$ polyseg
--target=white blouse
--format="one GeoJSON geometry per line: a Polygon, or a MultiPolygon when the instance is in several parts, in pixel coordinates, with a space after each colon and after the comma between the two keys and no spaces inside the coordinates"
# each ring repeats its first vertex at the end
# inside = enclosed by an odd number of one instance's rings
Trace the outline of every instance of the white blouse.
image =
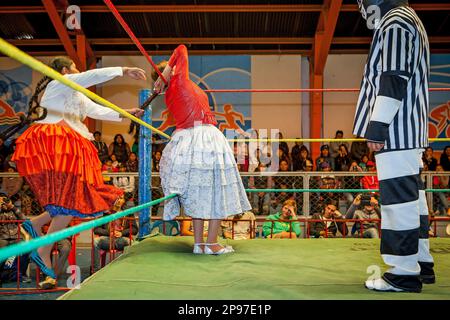
{"type": "MultiPolygon", "coordinates": [[[[36,122],[42,124],[57,123],[63,120],[73,129],[89,140],[94,140],[93,136],[83,122],[87,116],[99,120],[122,121],[119,113],[111,109],[95,103],[83,94],[69,87],[58,81],[53,80],[47,86],[41,100],[40,105],[47,109],[47,115],[45,119],[36,122]]],[[[63,75],[68,79],[86,88],[98,84],[108,81],[118,76],[123,76],[122,67],[109,67],[90,70],[82,73],[63,75]]]]}

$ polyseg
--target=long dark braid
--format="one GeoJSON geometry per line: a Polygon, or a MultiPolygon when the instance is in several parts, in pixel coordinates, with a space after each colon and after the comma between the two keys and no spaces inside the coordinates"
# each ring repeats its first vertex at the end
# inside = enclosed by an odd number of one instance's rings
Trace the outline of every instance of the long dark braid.
{"type": "MultiPolygon", "coordinates": [[[[44,120],[47,115],[47,109],[41,106],[39,102],[39,96],[46,88],[52,79],[47,76],[45,76],[39,80],[37,84],[34,92],[28,104],[29,108],[26,116],[21,116],[21,121],[17,124],[8,128],[0,133],[0,137],[5,141],[10,137],[27,125],[29,125],[36,121],[44,120]]],[[[65,66],[68,70],[73,63],[73,61],[66,57],[56,57],[50,62],[49,66],[58,72],[62,72],[62,71],[65,66]]]]}

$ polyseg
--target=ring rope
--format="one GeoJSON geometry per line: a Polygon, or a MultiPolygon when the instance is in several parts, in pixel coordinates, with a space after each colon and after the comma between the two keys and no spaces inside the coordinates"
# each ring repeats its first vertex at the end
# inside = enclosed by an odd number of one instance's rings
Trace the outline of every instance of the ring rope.
{"type": "Polygon", "coordinates": [[[28,66],[33,69],[42,73],[53,79],[57,80],[62,83],[71,88],[82,93],[98,103],[116,111],[124,116],[146,127],[164,137],[170,139],[170,136],[152,126],[138,118],[125,111],[119,107],[76,83],[68,79],[56,71],[7,42],[2,38],[0,38],[0,52],[28,66]]]}
{"type": "Polygon", "coordinates": [[[154,63],[144,48],[131,29],[122,17],[114,5],[110,0],[104,0],[104,2],[118,21],[129,36],[136,46],[137,46],[139,50],[144,56],[152,66],[157,73],[161,78],[166,85],[168,85],[167,81],[158,68],[154,63]]]}
{"type": "Polygon", "coordinates": [[[61,240],[67,238],[83,231],[89,230],[128,215],[157,204],[169,199],[174,198],[177,194],[172,194],[170,195],[123,211],[122,211],[74,226],[28,241],[8,246],[0,250],[0,263],[12,256],[18,256],[29,252],[39,248],[40,247],[49,245],[61,240]]]}
{"type": "MultiPolygon", "coordinates": [[[[245,189],[246,192],[255,193],[260,192],[264,192],[269,193],[267,192],[280,193],[294,193],[298,192],[305,193],[309,192],[312,193],[366,193],[379,192],[379,189],[245,189]]],[[[439,192],[443,193],[450,192],[450,189],[425,189],[425,192],[435,192],[439,193],[439,192]]]]}

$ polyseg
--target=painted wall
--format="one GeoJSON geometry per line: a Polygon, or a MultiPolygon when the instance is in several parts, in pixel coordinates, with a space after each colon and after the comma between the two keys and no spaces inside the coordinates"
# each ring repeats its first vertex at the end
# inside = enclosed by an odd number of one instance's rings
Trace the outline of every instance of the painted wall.
{"type": "MultiPolygon", "coordinates": [[[[339,129],[344,130],[344,138],[353,138],[352,131],[355,110],[358,97],[358,93],[324,93],[323,132],[325,138],[335,138],[335,132],[339,129]]],[[[324,88],[359,88],[361,81],[366,60],[367,55],[329,55],[324,74],[324,88]]]]}
{"type": "MultiPolygon", "coordinates": [[[[343,129],[345,138],[351,138],[355,110],[358,97],[358,93],[326,93],[324,96],[324,137],[333,138],[337,129],[343,129]]],[[[324,88],[359,88],[362,78],[364,68],[366,61],[366,55],[329,55],[324,76],[324,88]]],[[[450,136],[450,92],[432,92],[430,95],[430,113],[429,118],[430,138],[438,137],[442,138],[450,136]]],[[[433,54],[430,61],[431,69],[430,87],[442,88],[445,87],[450,87],[450,55],[442,54],[433,54]]],[[[432,146],[435,150],[441,150],[449,143],[433,143],[432,146]]]]}
{"type": "MultiPolygon", "coordinates": [[[[268,88],[299,88],[307,86],[308,65],[306,59],[299,56],[259,56],[227,56],[226,60],[216,56],[193,56],[191,60],[192,78],[196,81],[202,81],[207,74],[212,88],[219,88],[220,83],[235,87],[268,88]],[[233,82],[233,71],[222,72],[224,68],[232,68],[239,69],[249,73],[247,81],[243,75],[239,85],[233,82]],[[222,75],[218,78],[213,78],[211,74],[217,75],[220,68],[222,75]]],[[[251,126],[258,129],[280,129],[286,137],[307,137],[308,130],[304,124],[308,124],[308,106],[307,96],[294,93],[254,93],[241,96],[230,94],[220,96],[215,94],[215,111],[223,114],[223,107],[229,100],[233,105],[241,104],[239,112],[244,115],[246,127],[251,126]]],[[[11,124],[18,120],[17,113],[26,111],[35,84],[43,76],[9,58],[0,57],[0,130],[6,125],[11,124]]],[[[337,129],[342,129],[347,137],[351,137],[354,114],[358,93],[326,93],[324,97],[324,121],[323,125],[324,137],[333,138],[337,129]]],[[[324,80],[324,88],[358,88],[361,81],[366,55],[330,55],[325,69],[324,80]]],[[[152,81],[136,81],[125,78],[117,78],[98,87],[98,93],[124,109],[138,106],[138,93],[140,89],[152,87],[152,81]]],[[[430,136],[444,137],[450,134],[450,92],[430,94],[430,136]]],[[[431,87],[450,87],[450,55],[432,55],[431,64],[431,87]]],[[[137,66],[145,69],[150,76],[150,68],[145,58],[136,56],[107,56],[102,59],[98,66],[137,66]]],[[[106,122],[97,122],[97,129],[102,131],[105,142],[110,143],[115,133],[123,133],[127,141],[132,144],[132,137],[126,133],[129,126],[129,120],[124,119],[122,123],[106,122]]],[[[38,57],[45,63],[49,63],[50,57],[38,57]]],[[[432,145],[437,149],[443,149],[444,143],[432,145]]],[[[218,116],[219,122],[223,122],[224,116],[218,116]]],[[[241,126],[242,122],[236,121],[241,126]]]]}

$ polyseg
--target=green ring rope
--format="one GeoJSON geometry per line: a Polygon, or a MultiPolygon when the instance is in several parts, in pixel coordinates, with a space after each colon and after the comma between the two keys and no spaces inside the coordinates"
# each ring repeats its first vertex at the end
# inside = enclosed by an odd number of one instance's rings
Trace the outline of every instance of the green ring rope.
{"type": "Polygon", "coordinates": [[[71,227],[28,241],[8,246],[0,250],[0,263],[12,256],[18,256],[36,249],[40,247],[49,245],[60,240],[67,238],[83,231],[95,228],[96,227],[133,213],[175,197],[176,193],[135,207],[90,221],[71,227]]]}

